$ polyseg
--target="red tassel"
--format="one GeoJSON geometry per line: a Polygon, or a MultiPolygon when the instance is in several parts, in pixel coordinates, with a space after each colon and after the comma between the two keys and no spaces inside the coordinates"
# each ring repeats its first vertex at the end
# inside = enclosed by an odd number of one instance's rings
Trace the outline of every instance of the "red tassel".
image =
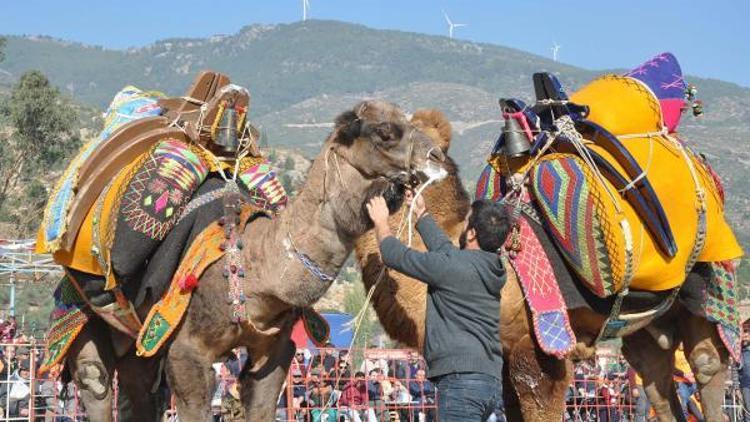
{"type": "Polygon", "coordinates": [[[194,274],[188,274],[188,275],[184,277],[180,280],[179,285],[182,290],[192,290],[197,287],[198,283],[198,281],[197,276],[196,278],[194,274]]]}

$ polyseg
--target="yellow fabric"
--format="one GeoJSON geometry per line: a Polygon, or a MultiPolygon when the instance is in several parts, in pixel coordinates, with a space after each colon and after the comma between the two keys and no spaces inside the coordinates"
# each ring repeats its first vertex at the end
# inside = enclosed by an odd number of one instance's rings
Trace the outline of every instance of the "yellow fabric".
{"type": "Polygon", "coordinates": [[[675,368],[681,371],[688,376],[692,376],[692,370],[690,366],[682,348],[675,351],[675,368]]]}
{"type": "MultiPolygon", "coordinates": [[[[634,265],[635,270],[631,284],[632,288],[657,291],[678,287],[685,279],[685,269],[693,249],[698,233],[698,198],[694,181],[687,161],[684,157],[678,140],[660,135],[649,137],[622,137],[621,141],[645,171],[667,216],[678,247],[677,255],[670,260],[662,254],[632,207],[620,195],[616,197],[631,227],[633,239],[634,265]]],[[[589,105],[591,112],[588,118],[617,135],[641,134],[661,131],[661,110],[655,97],[643,84],[632,78],[611,75],[597,79],[570,97],[572,102],[589,105]]],[[[689,154],[699,179],[700,188],[705,191],[707,231],[705,244],[697,260],[707,262],[735,259],[743,255],[742,249],[725,219],[722,206],[712,179],[689,151],[685,150],[689,154]]],[[[625,173],[612,156],[596,145],[591,145],[592,149],[601,155],[623,174],[625,173]]],[[[618,230],[615,237],[621,239],[623,235],[618,230]]],[[[616,192],[613,186],[607,182],[612,191],[616,192]]],[[[619,229],[611,222],[612,229],[619,229]]]]}

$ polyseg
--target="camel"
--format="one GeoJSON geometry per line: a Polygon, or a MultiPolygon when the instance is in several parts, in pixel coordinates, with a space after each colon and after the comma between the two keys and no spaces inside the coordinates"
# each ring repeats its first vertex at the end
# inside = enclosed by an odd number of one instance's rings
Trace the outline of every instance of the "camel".
{"type": "MultiPolygon", "coordinates": [[[[423,179],[443,174],[444,154],[419,127],[409,121],[396,105],[380,101],[365,101],[336,117],[335,126],[309,171],[305,184],[289,206],[275,218],[256,218],[249,223],[242,234],[241,260],[247,271],[242,283],[247,296],[245,321],[232,322],[232,307],[226,301],[228,285],[223,273],[225,257],[211,265],[200,278],[184,318],[162,356],[148,359],[137,358],[131,350],[123,356],[116,355],[112,329],[96,318],[77,338],[66,359],[91,420],[112,421],[112,380],[114,369],[119,370],[120,401],[128,403],[127,414],[120,413],[120,420],[148,421],[157,419],[155,394],[147,394],[157,381],[163,365],[176,401],[180,421],[204,421],[210,419],[210,401],[215,388],[213,363],[227,356],[233,348],[246,346],[249,358],[238,379],[247,421],[266,421],[274,419],[277,401],[295,350],[290,338],[291,328],[299,316],[299,310],[315,303],[330,288],[331,278],[314,274],[310,267],[332,277],[338,273],[353,249],[355,240],[372,227],[363,205],[371,196],[385,194],[392,212],[400,207],[405,185],[416,177],[423,179]],[[306,264],[293,252],[305,253],[311,260],[306,264]]],[[[138,310],[142,319],[150,305],[138,310]]]]}
{"type": "MultiPolygon", "coordinates": [[[[544,354],[539,348],[534,337],[531,316],[518,280],[511,270],[501,296],[501,340],[505,357],[504,376],[504,395],[508,420],[543,421],[561,420],[564,409],[564,395],[573,378],[573,360],[590,358],[595,350],[593,344],[607,317],[587,308],[569,309],[570,320],[579,343],[569,358],[560,359],[544,354]]],[[[692,315],[677,300],[669,312],[650,325],[663,328],[657,331],[648,327],[623,339],[623,355],[642,377],[647,395],[660,421],[681,420],[682,415],[672,378],[674,351],[681,341],[699,385],[707,420],[721,420],[721,405],[723,401],[723,383],[727,374],[728,353],[718,337],[715,326],[704,318],[692,315]],[[673,341],[665,343],[650,333],[671,333],[673,341]]],[[[404,345],[423,350],[427,288],[424,284],[394,271],[382,271],[377,242],[373,233],[369,232],[357,241],[355,250],[366,288],[370,289],[377,284],[372,297],[372,305],[387,335],[404,345]]],[[[425,190],[424,195],[427,209],[456,244],[469,206],[469,197],[461,183],[457,167],[448,155],[446,161],[449,176],[425,190]]],[[[434,137],[446,155],[451,139],[450,123],[438,111],[427,114],[415,114],[414,119],[429,134],[434,137]]],[[[390,221],[393,230],[401,225],[407,205],[404,209],[392,215],[390,221]]],[[[419,236],[412,240],[414,247],[425,250],[419,236]]],[[[699,264],[693,272],[705,271],[705,265],[699,264]]]]}

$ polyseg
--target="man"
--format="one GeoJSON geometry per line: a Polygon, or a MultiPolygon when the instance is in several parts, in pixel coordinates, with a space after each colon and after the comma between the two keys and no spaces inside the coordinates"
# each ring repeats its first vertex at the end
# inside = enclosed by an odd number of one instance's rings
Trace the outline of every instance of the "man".
{"type": "Polygon", "coordinates": [[[434,412],[433,408],[435,401],[435,390],[432,384],[427,380],[425,371],[420,369],[416,372],[414,380],[409,382],[409,392],[414,402],[416,403],[413,415],[414,420],[422,420],[419,416],[420,413],[424,414],[425,420],[428,422],[432,422],[434,419],[434,412]]]}
{"type": "Polygon", "coordinates": [[[367,383],[368,413],[368,419],[370,422],[381,421],[385,421],[387,416],[385,410],[383,387],[380,376],[382,373],[378,367],[369,371],[369,379],[367,383]]]}
{"type": "Polygon", "coordinates": [[[344,387],[339,401],[343,414],[353,421],[358,422],[362,421],[362,415],[361,411],[364,407],[366,403],[367,393],[367,386],[365,380],[365,374],[362,372],[356,372],[354,380],[348,382],[344,387]]]}
{"type": "MultiPolygon", "coordinates": [[[[505,282],[505,272],[498,255],[508,234],[510,225],[508,213],[501,205],[486,200],[474,201],[465,221],[465,227],[460,237],[460,248],[455,247],[427,212],[421,198],[412,201],[417,220],[417,229],[429,252],[420,252],[408,248],[392,235],[388,223],[388,210],[383,197],[375,197],[368,202],[367,209],[374,224],[382,258],[385,265],[427,284],[428,290],[424,354],[427,364],[429,379],[436,383],[440,395],[451,400],[438,400],[438,419],[442,421],[468,420],[485,421],[496,408],[501,396],[502,357],[499,336],[500,290],[505,282]]],[[[413,195],[409,191],[407,200],[413,195]]]]}

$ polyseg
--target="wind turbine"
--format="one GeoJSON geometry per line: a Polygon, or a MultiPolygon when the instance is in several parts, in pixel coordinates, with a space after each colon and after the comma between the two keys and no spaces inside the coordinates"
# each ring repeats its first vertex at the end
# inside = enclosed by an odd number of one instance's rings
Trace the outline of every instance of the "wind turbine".
{"type": "Polygon", "coordinates": [[[443,11],[443,12],[445,19],[449,26],[449,38],[453,39],[453,33],[455,28],[468,26],[468,24],[456,23],[454,24],[449,17],[445,11],[443,11]]]}
{"type": "Polygon", "coordinates": [[[310,0],[302,0],[303,12],[303,21],[305,21],[307,20],[308,10],[310,6],[309,1],[310,0]]]}
{"type": "Polygon", "coordinates": [[[551,50],[553,54],[553,59],[556,63],[558,60],[558,56],[559,50],[561,46],[554,42],[553,45],[553,47],[551,47],[551,50]]]}

